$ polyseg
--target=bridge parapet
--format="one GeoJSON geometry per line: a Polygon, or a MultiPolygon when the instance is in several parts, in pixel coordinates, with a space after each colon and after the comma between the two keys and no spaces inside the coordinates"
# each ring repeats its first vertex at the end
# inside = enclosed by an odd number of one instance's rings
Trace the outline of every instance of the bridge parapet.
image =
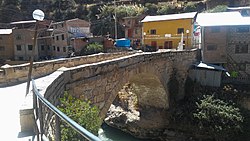
{"type": "MultiPolygon", "coordinates": [[[[34,63],[33,72],[33,76],[34,78],[38,78],[49,74],[53,72],[62,67],[70,67],[97,62],[100,61],[108,60],[135,53],[133,52],[121,52],[117,53],[103,53],[92,55],[78,57],[68,58],[59,59],[46,61],[40,62],[36,62],[34,63]]],[[[23,64],[10,66],[11,65],[5,65],[0,68],[0,87],[22,82],[27,81],[28,72],[29,68],[29,63],[28,63],[23,64]]]]}
{"type": "MultiPolygon", "coordinates": [[[[93,104],[98,106],[100,110],[100,117],[104,118],[110,106],[113,102],[118,93],[124,85],[126,83],[130,80],[131,77],[140,73],[148,73],[153,74],[158,77],[161,82],[166,90],[168,96],[169,92],[168,84],[170,81],[172,74],[176,74],[177,80],[179,84],[177,89],[179,89],[176,94],[178,97],[182,97],[183,95],[184,84],[188,73],[188,70],[191,64],[196,61],[196,50],[191,50],[189,51],[173,51],[163,52],[141,53],[137,53],[129,55],[93,63],[80,65],[68,68],[65,67],[61,68],[55,72],[36,81],[37,87],[42,95],[55,106],[59,104],[59,98],[63,95],[64,91],[67,91],[74,96],[83,99],[90,100],[93,104]]],[[[53,136],[53,132],[49,132],[55,127],[54,117],[52,113],[48,109],[44,108],[43,117],[47,117],[44,120],[44,130],[46,136],[53,136]]]]}

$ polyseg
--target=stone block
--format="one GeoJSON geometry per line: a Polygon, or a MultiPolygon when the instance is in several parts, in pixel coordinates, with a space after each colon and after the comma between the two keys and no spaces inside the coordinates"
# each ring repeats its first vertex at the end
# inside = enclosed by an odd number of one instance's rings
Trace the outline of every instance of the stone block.
{"type": "Polygon", "coordinates": [[[20,122],[21,128],[21,132],[26,131],[34,131],[35,124],[34,117],[33,109],[22,109],[19,111],[20,117],[20,122]]]}

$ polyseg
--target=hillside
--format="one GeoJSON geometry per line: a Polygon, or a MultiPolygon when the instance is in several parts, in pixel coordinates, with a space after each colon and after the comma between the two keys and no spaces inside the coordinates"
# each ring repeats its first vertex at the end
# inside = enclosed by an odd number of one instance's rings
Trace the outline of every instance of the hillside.
{"type": "MultiPolygon", "coordinates": [[[[218,5],[235,6],[245,6],[249,4],[248,0],[207,0],[184,0],[186,1],[177,0],[116,0],[116,8],[114,5],[114,0],[0,0],[0,28],[5,28],[8,26],[4,23],[8,23],[13,21],[28,20],[32,20],[32,12],[36,9],[40,9],[44,11],[45,15],[45,19],[56,21],[60,21],[74,18],[78,18],[86,20],[91,22],[92,26],[92,32],[96,35],[102,35],[108,32],[112,34],[112,30],[114,25],[114,17],[113,19],[115,8],[116,10],[117,14],[118,21],[127,16],[134,16],[142,14],[149,15],[160,15],[177,13],[190,12],[196,11],[201,12],[205,10],[213,8],[218,5]]],[[[122,30],[122,25],[118,25],[118,29],[122,30]]]]}

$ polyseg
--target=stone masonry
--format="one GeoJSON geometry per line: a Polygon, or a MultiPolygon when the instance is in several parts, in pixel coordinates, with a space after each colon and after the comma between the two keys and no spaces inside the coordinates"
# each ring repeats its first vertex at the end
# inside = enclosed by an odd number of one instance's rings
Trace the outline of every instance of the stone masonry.
{"type": "MultiPolygon", "coordinates": [[[[104,118],[109,108],[113,102],[121,88],[135,75],[143,73],[147,73],[155,75],[161,82],[169,98],[170,103],[172,101],[182,99],[184,96],[184,86],[188,73],[189,68],[196,60],[196,50],[190,50],[188,51],[161,51],[149,53],[137,53],[110,60],[106,60],[89,64],[85,64],[69,68],[64,67],[53,73],[45,77],[40,82],[36,82],[41,94],[54,105],[58,105],[59,101],[59,97],[63,95],[64,91],[67,91],[74,96],[82,99],[89,100],[94,104],[98,106],[100,110],[99,114],[101,118],[104,118]],[[169,92],[168,84],[173,71],[178,82],[175,95],[170,95],[169,92]]],[[[50,132],[50,129],[55,129],[54,122],[55,117],[48,108],[44,108],[43,117],[47,117],[43,121],[45,134],[47,137],[56,135],[55,131],[50,132]]]]}

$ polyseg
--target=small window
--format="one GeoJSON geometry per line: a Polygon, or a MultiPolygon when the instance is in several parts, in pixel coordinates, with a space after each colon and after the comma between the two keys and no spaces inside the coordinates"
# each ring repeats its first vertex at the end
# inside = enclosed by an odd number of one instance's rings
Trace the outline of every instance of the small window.
{"type": "Polygon", "coordinates": [[[241,71],[246,71],[246,64],[244,63],[240,63],[242,64],[238,64],[240,72],[241,71]]]}
{"type": "Polygon", "coordinates": [[[47,49],[48,50],[50,50],[50,46],[48,44],[47,49]]]}
{"type": "Polygon", "coordinates": [[[0,51],[5,51],[5,47],[4,46],[0,46],[0,51]]]}
{"type": "Polygon", "coordinates": [[[177,30],[177,34],[181,34],[184,33],[184,28],[178,28],[177,30]]]}
{"type": "Polygon", "coordinates": [[[24,57],[18,57],[19,60],[22,61],[24,60],[24,57]]]}
{"type": "Polygon", "coordinates": [[[41,45],[41,50],[44,51],[45,50],[44,45],[41,45]]]}
{"type": "Polygon", "coordinates": [[[53,48],[54,52],[56,49],[56,47],[54,45],[53,48]]]}
{"type": "Polygon", "coordinates": [[[135,29],[135,34],[138,34],[138,29],[135,29]]]}
{"type": "Polygon", "coordinates": [[[16,45],[16,47],[17,51],[21,51],[22,50],[21,45],[16,45]]]}
{"type": "Polygon", "coordinates": [[[63,52],[66,52],[66,47],[63,47],[63,52]]]}
{"type": "Polygon", "coordinates": [[[62,40],[64,40],[64,34],[61,35],[62,40]]]}
{"type": "Polygon", "coordinates": [[[220,32],[220,27],[211,27],[211,33],[216,33],[220,32]]]}
{"type": "Polygon", "coordinates": [[[56,40],[59,40],[59,36],[56,36],[56,40]]]}
{"type": "Polygon", "coordinates": [[[236,30],[236,32],[242,33],[247,32],[249,32],[249,27],[243,26],[245,27],[238,27],[236,30]]]}
{"type": "Polygon", "coordinates": [[[33,47],[33,45],[28,45],[28,50],[31,51],[33,47]]]}
{"type": "Polygon", "coordinates": [[[58,47],[57,46],[57,51],[60,52],[60,48],[58,47]]]}
{"type": "Polygon", "coordinates": [[[248,53],[248,44],[239,44],[235,45],[235,53],[237,54],[248,53]]]}
{"type": "Polygon", "coordinates": [[[211,44],[209,45],[207,45],[207,50],[210,51],[217,50],[217,45],[211,44]]]}
{"type": "Polygon", "coordinates": [[[21,35],[16,35],[16,40],[21,40],[21,35]]]}
{"type": "Polygon", "coordinates": [[[151,29],[153,30],[150,30],[150,34],[156,35],[154,34],[156,34],[156,30],[155,29],[151,29]]]}

